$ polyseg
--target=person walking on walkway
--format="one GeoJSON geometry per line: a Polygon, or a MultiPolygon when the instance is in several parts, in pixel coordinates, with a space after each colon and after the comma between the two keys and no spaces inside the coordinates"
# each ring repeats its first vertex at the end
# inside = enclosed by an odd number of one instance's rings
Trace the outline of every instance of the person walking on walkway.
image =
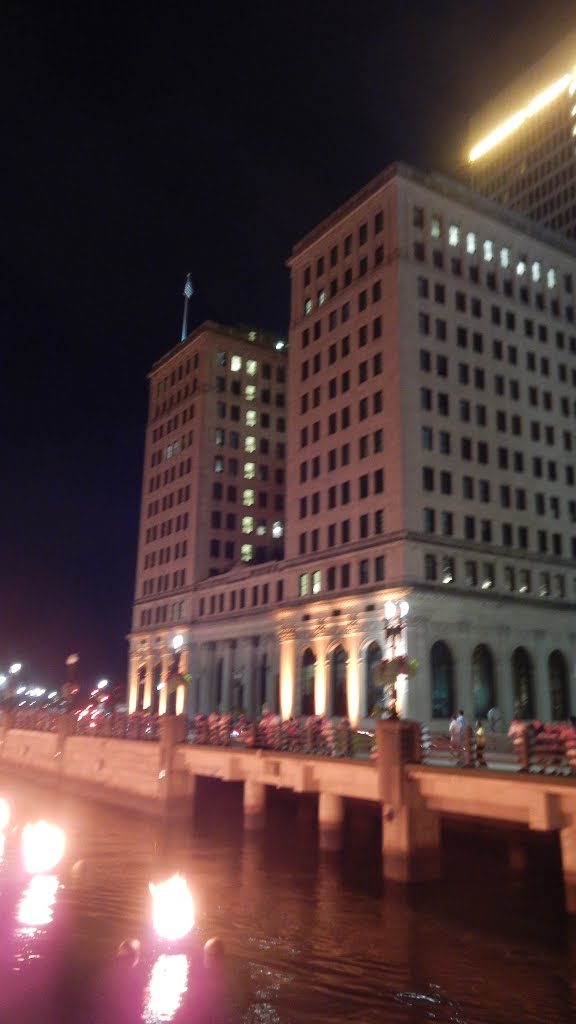
{"type": "Polygon", "coordinates": [[[486,738],[484,729],[481,721],[479,718],[476,722],[475,730],[476,744],[476,767],[487,767],[487,763],[485,759],[486,738]]]}
{"type": "Polygon", "coordinates": [[[460,728],[455,714],[452,714],[451,717],[449,729],[450,753],[457,761],[459,754],[460,745],[459,738],[460,728]]]}

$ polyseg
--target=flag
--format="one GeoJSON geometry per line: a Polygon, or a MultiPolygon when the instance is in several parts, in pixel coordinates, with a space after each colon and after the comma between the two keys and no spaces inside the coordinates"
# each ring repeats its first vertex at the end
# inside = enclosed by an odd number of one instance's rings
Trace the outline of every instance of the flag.
{"type": "Polygon", "coordinates": [[[189,275],[188,277],[185,286],[183,294],[187,299],[191,298],[193,294],[193,287],[189,275]]]}

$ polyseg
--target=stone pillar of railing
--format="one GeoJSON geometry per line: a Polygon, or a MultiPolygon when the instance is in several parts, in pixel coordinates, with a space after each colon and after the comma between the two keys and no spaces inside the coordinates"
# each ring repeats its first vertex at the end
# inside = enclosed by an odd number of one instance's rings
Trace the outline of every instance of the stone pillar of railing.
{"type": "Polygon", "coordinates": [[[258,830],[264,828],[265,824],[266,810],[266,784],[248,779],[244,783],[243,798],[244,820],[244,828],[247,830],[258,830]]]}
{"type": "Polygon", "coordinates": [[[344,816],[344,801],[341,796],[327,792],[320,792],[318,803],[318,836],[320,849],[329,852],[337,852],[342,848],[344,816]]]}
{"type": "Polygon", "coordinates": [[[2,759],[6,737],[11,728],[12,728],[13,714],[12,710],[7,708],[0,710],[0,757],[2,759]]]}
{"type": "Polygon", "coordinates": [[[418,763],[421,759],[421,736],[419,723],[403,720],[381,720],[376,723],[376,743],[380,801],[382,806],[382,845],[384,877],[391,880],[406,882],[439,878],[441,869],[440,856],[440,831],[438,815],[427,808],[418,790],[418,784],[407,777],[406,768],[409,763],[418,763]]]}
{"type": "Polygon", "coordinates": [[[184,716],[164,714],[159,721],[159,799],[166,813],[187,813],[192,811],[196,780],[194,776],[187,771],[184,764],[180,763],[177,755],[178,745],[184,742],[187,724],[184,716]]]}
{"type": "Polygon", "coordinates": [[[58,763],[58,771],[62,772],[65,758],[65,750],[67,737],[75,735],[77,719],[76,715],[70,711],[66,711],[59,716],[55,732],[57,738],[56,749],[54,754],[54,758],[58,763]]]}

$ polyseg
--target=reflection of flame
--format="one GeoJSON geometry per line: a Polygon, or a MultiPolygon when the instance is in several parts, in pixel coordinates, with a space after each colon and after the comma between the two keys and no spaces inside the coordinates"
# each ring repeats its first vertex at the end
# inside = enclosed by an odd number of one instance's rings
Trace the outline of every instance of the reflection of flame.
{"type": "Polygon", "coordinates": [[[36,875],[31,878],[18,907],[17,919],[21,925],[25,926],[30,935],[34,933],[38,927],[49,925],[53,917],[53,908],[58,887],[58,878],[53,875],[36,875]]]}
{"type": "Polygon", "coordinates": [[[159,937],[172,941],[181,939],[188,934],[194,926],[194,908],[191,894],[186,881],[181,875],[177,874],[157,885],[150,883],[149,887],[153,903],[152,914],[154,928],[159,937]]]}
{"type": "Polygon", "coordinates": [[[43,821],[39,821],[34,824],[29,823],[24,826],[22,833],[22,852],[25,870],[31,874],[37,874],[53,870],[61,860],[65,850],[65,835],[62,829],[43,821]]]}
{"type": "Polygon", "coordinates": [[[10,819],[10,806],[5,799],[0,797],[0,831],[2,831],[8,826],[10,819]]]}
{"type": "Polygon", "coordinates": [[[176,1013],[182,1001],[183,996],[187,989],[188,960],[185,954],[169,955],[161,954],[153,965],[148,988],[147,999],[143,1014],[143,1020],[148,1024],[159,1024],[159,1022],[171,1021],[176,1013]]]}

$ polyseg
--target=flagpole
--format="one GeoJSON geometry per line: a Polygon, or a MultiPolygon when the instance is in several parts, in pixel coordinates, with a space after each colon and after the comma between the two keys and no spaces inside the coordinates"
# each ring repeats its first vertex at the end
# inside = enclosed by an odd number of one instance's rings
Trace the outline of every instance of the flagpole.
{"type": "Polygon", "coordinates": [[[193,293],[193,288],[191,280],[191,274],[188,274],[187,277],[183,295],[185,299],[183,316],[181,341],[184,341],[188,334],[188,312],[189,300],[193,293]]]}

